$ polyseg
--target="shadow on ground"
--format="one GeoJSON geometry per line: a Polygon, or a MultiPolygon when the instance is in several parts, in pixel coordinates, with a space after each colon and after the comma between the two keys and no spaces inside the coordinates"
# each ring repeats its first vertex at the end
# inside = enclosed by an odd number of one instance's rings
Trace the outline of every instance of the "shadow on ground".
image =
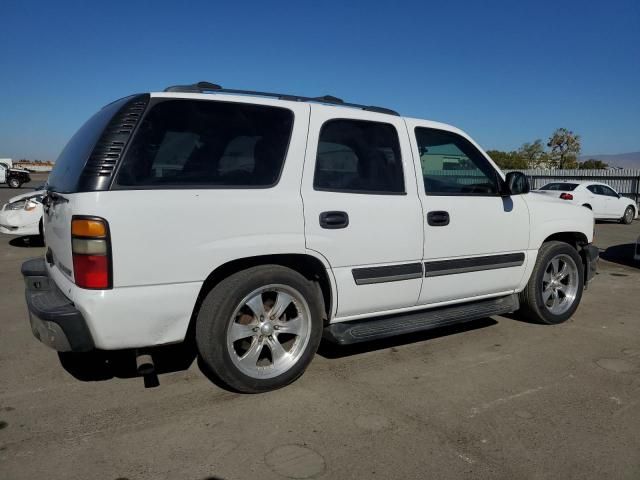
{"type": "Polygon", "coordinates": [[[615,245],[608,248],[600,253],[600,257],[604,260],[622,265],[638,268],[640,268],[640,262],[634,260],[634,251],[636,246],[634,242],[626,244],[615,245]]]}
{"type": "MultiPolygon", "coordinates": [[[[143,376],[136,371],[136,350],[110,351],[95,351],[83,353],[63,352],[58,354],[62,367],[76,379],[85,382],[104,381],[116,378],[124,378],[143,377],[146,388],[156,387],[160,384],[158,375],[166,373],[188,370],[196,358],[199,369],[212,382],[225,390],[234,391],[227,386],[210,371],[199,356],[194,341],[189,341],[181,344],[158,347],[144,351],[152,354],[155,366],[155,373],[143,376]]],[[[499,323],[489,317],[456,325],[352,345],[342,346],[323,340],[317,354],[328,359],[336,359],[426,341],[437,338],[493,326],[499,323]]]]}
{"type": "Polygon", "coordinates": [[[99,350],[88,352],[58,352],[59,359],[63,368],[75,378],[85,382],[109,380],[115,378],[123,378],[144,377],[145,387],[154,387],[159,385],[158,374],[187,370],[196,358],[196,348],[189,342],[180,344],[156,347],[148,351],[152,353],[156,371],[150,375],[141,376],[136,369],[136,350],[108,351],[99,350]]]}
{"type": "Polygon", "coordinates": [[[25,248],[40,248],[45,246],[43,238],[37,235],[33,236],[23,236],[12,238],[9,242],[10,245],[14,247],[25,248]]]}

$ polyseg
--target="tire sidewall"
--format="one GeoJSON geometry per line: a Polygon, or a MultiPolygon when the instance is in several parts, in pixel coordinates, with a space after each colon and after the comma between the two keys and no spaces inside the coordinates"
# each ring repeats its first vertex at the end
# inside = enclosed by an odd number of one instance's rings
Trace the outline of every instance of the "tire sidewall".
{"type": "Polygon", "coordinates": [[[204,301],[197,319],[196,341],[201,355],[214,374],[229,386],[239,391],[254,393],[276,389],[287,385],[299,377],[304,371],[317,351],[322,335],[322,317],[323,305],[314,284],[295,271],[274,265],[272,269],[254,268],[231,276],[209,292],[204,301]],[[241,301],[250,293],[260,288],[272,284],[281,284],[297,290],[306,301],[311,315],[311,326],[307,346],[298,361],[287,371],[275,377],[266,379],[256,379],[245,374],[234,365],[227,344],[227,331],[233,314],[241,301]]]}
{"type": "Polygon", "coordinates": [[[558,243],[547,250],[538,259],[534,274],[531,280],[534,281],[534,296],[538,313],[544,323],[551,324],[557,324],[562,323],[569,319],[576,311],[580,303],[584,288],[584,266],[580,257],[576,250],[571,246],[567,244],[558,243]],[[557,315],[549,311],[544,304],[542,296],[542,281],[545,269],[551,259],[559,254],[565,254],[571,257],[576,264],[578,273],[579,284],[574,301],[570,308],[564,313],[557,315]]]}
{"type": "Polygon", "coordinates": [[[635,212],[635,211],[632,206],[628,206],[625,210],[624,214],[622,218],[622,222],[625,224],[630,224],[632,223],[635,212]],[[630,210],[631,212],[631,216],[630,214],[629,219],[627,222],[627,214],[630,210]]]}

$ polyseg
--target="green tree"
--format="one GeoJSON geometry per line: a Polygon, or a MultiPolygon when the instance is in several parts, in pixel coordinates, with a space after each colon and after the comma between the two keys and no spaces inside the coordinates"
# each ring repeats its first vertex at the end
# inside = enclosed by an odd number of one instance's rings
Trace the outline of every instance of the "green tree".
{"type": "Polygon", "coordinates": [[[579,163],[579,169],[604,169],[608,168],[608,164],[600,160],[593,159],[589,159],[587,160],[579,163]]]}
{"type": "Polygon", "coordinates": [[[527,161],[517,152],[511,151],[512,152],[507,152],[496,150],[488,150],[487,153],[493,160],[501,169],[528,169],[527,161]]]}
{"type": "Polygon", "coordinates": [[[577,157],[579,155],[581,148],[580,136],[565,128],[558,128],[549,139],[547,145],[550,149],[550,155],[551,165],[559,169],[572,168],[578,168],[577,157]]]}
{"type": "Polygon", "coordinates": [[[529,168],[538,168],[544,166],[548,163],[548,155],[545,150],[542,140],[538,139],[531,143],[524,143],[517,152],[519,156],[525,160],[529,168]]]}

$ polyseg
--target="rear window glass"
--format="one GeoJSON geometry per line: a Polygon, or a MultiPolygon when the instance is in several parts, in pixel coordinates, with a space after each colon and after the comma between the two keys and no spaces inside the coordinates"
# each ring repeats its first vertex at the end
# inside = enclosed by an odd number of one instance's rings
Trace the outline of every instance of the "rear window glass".
{"type": "Polygon", "coordinates": [[[562,182],[564,183],[551,183],[544,186],[539,189],[541,190],[564,191],[573,191],[578,185],[579,184],[571,183],[566,183],[562,182]]]}
{"type": "Polygon", "coordinates": [[[53,169],[49,176],[47,183],[48,188],[54,191],[62,193],[71,193],[76,191],[79,179],[87,161],[95,145],[112,118],[131,97],[129,96],[107,105],[89,119],[75,134],[67,144],[57,159],[53,169]]]}
{"type": "Polygon", "coordinates": [[[144,118],[128,150],[117,177],[116,184],[122,187],[162,188],[166,186],[265,188],[277,184],[285,158],[293,125],[293,113],[289,110],[281,108],[248,104],[192,100],[167,100],[154,105],[144,118]]]}

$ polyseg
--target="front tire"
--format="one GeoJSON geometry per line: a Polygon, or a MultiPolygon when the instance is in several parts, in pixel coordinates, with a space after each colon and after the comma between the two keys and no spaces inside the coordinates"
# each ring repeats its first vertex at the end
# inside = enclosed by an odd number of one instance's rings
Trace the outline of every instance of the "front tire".
{"type": "Polygon", "coordinates": [[[635,211],[632,206],[628,206],[625,210],[625,212],[623,216],[620,221],[624,224],[631,224],[635,215],[635,211]]]}
{"type": "Polygon", "coordinates": [[[290,384],[303,374],[318,348],[322,336],[323,300],[316,285],[296,271],[277,265],[264,265],[250,268],[232,275],[221,282],[206,295],[196,319],[196,341],[201,358],[213,374],[234,390],[246,393],[258,393],[276,389],[290,384]]]}
{"type": "Polygon", "coordinates": [[[21,185],[19,179],[15,178],[10,178],[8,181],[8,186],[11,188],[19,188],[21,185]]]}
{"type": "Polygon", "coordinates": [[[545,324],[559,324],[570,318],[578,307],[581,299],[584,285],[584,268],[577,250],[567,243],[556,241],[551,241],[543,244],[538,253],[535,265],[527,285],[520,294],[521,312],[528,320],[545,324]]]}

